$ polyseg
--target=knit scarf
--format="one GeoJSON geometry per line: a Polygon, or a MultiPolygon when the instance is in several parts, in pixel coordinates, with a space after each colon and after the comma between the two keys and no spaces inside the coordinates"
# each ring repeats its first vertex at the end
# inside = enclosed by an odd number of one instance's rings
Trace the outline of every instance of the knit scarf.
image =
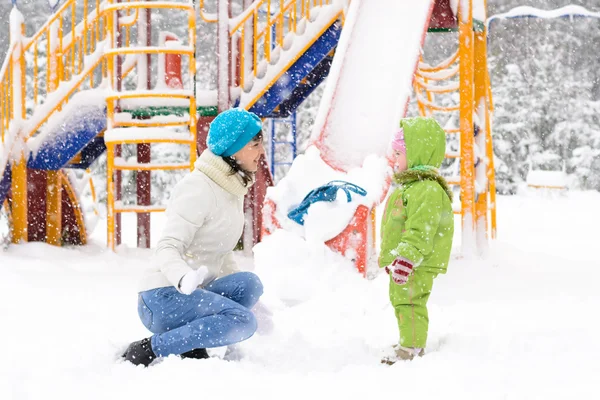
{"type": "Polygon", "coordinates": [[[419,165],[402,172],[395,174],[394,179],[397,184],[404,185],[417,181],[430,180],[438,182],[452,202],[453,194],[445,178],[441,176],[436,168],[429,166],[425,166],[419,165]]]}
{"type": "Polygon", "coordinates": [[[242,179],[237,173],[231,175],[231,167],[220,157],[214,154],[210,150],[205,150],[196,161],[195,168],[203,173],[225,190],[230,193],[237,196],[243,196],[247,194],[248,188],[244,186],[242,179]]]}

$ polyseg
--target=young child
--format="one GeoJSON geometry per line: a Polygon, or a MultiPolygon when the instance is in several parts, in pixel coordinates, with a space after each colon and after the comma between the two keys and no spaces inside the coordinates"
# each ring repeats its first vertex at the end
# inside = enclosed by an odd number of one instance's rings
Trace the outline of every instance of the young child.
{"type": "Polygon", "coordinates": [[[445,157],[445,132],[434,119],[417,117],[402,120],[392,143],[395,157],[394,176],[395,185],[387,202],[381,228],[381,248],[379,264],[390,276],[389,296],[398,322],[400,334],[399,346],[395,346],[395,356],[381,361],[392,365],[397,360],[411,360],[416,356],[422,356],[426,345],[428,330],[428,320],[427,302],[431,293],[434,278],[439,274],[446,272],[452,246],[454,227],[454,219],[452,207],[452,194],[445,180],[437,171],[445,157]]]}

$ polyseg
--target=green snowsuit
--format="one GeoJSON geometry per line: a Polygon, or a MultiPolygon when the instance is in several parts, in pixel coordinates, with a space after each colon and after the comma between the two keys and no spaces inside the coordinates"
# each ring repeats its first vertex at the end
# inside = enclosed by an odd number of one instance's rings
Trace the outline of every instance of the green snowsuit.
{"type": "Polygon", "coordinates": [[[406,145],[408,170],[395,175],[396,185],[387,202],[381,228],[381,249],[379,261],[379,267],[390,266],[397,256],[412,261],[414,269],[407,283],[399,286],[390,278],[389,294],[398,322],[400,334],[400,346],[407,347],[424,348],[427,340],[428,322],[427,302],[430,295],[434,279],[438,274],[446,272],[452,246],[454,227],[454,219],[451,201],[452,194],[446,182],[437,171],[445,157],[445,132],[433,118],[417,118],[401,120],[406,145]]]}

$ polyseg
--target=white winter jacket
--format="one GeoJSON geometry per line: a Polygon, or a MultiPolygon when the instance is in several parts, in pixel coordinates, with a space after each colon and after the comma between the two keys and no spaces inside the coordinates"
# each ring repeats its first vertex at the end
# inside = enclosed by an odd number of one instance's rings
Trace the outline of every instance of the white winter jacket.
{"type": "Polygon", "coordinates": [[[174,189],[166,212],[167,220],[155,253],[154,266],[141,283],[139,291],[174,285],[179,291],[179,282],[186,273],[201,266],[207,266],[209,274],[200,286],[204,286],[218,277],[230,274],[238,271],[232,252],[241,236],[244,224],[243,203],[247,190],[238,174],[230,175],[230,166],[221,158],[206,149],[195,163],[195,169],[178,183],[174,189]]]}

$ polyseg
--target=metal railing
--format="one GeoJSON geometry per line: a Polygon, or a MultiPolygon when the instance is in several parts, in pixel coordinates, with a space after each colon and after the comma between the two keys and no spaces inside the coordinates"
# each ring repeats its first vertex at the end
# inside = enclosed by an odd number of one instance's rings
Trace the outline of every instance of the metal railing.
{"type": "Polygon", "coordinates": [[[259,64],[264,60],[270,62],[274,49],[284,47],[284,39],[287,33],[296,33],[300,22],[304,19],[308,22],[311,16],[311,12],[314,8],[333,4],[333,0],[261,0],[256,2],[233,21],[230,31],[232,38],[239,40],[239,49],[240,77],[239,86],[244,87],[247,81],[256,77],[259,64]],[[244,51],[250,39],[252,43],[252,50],[248,52],[244,51]]]}
{"type": "MultiPolygon", "coordinates": [[[[0,69],[0,138],[2,145],[2,150],[9,137],[9,131],[14,112],[13,80],[13,73],[12,73],[14,53],[15,53],[15,43],[13,42],[10,46],[9,50],[3,64],[0,69]]],[[[4,166],[0,165],[0,177],[3,170],[4,166]]]]}
{"type": "Polygon", "coordinates": [[[35,134],[54,112],[61,109],[76,91],[97,88],[106,72],[103,62],[103,44],[106,37],[106,20],[102,13],[102,3],[98,0],[83,0],[83,13],[78,16],[76,0],[67,0],[33,37],[24,39],[24,73],[27,77],[25,88],[25,99],[28,121],[24,128],[25,138],[35,134]],[[49,94],[57,92],[52,102],[48,102],[49,94]]]}

